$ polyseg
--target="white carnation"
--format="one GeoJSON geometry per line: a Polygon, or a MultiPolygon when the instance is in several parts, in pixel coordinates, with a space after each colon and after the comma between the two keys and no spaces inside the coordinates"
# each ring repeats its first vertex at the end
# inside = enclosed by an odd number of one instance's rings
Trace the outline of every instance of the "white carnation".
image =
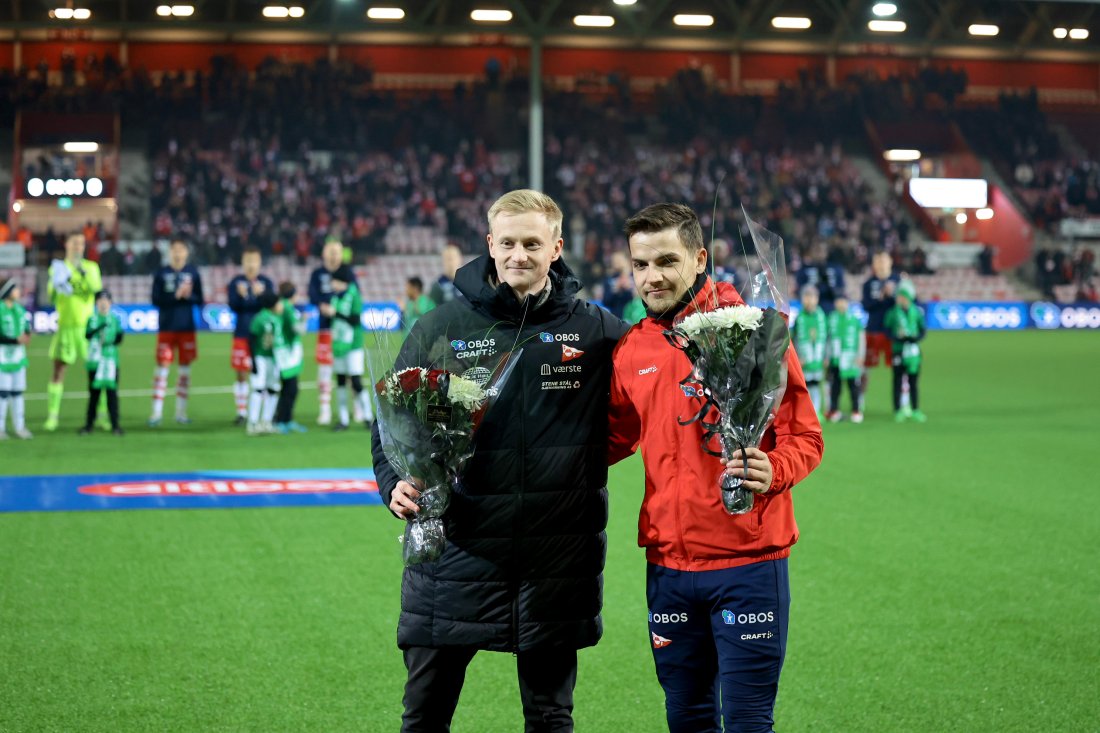
{"type": "Polygon", "coordinates": [[[677,327],[689,337],[696,337],[700,332],[735,328],[745,331],[754,331],[762,324],[763,311],[759,308],[746,305],[737,305],[722,308],[714,311],[694,313],[688,316],[677,327]]]}
{"type": "Polygon", "coordinates": [[[452,404],[459,405],[470,412],[477,409],[487,397],[486,392],[475,382],[452,373],[448,379],[447,398],[452,404]]]}

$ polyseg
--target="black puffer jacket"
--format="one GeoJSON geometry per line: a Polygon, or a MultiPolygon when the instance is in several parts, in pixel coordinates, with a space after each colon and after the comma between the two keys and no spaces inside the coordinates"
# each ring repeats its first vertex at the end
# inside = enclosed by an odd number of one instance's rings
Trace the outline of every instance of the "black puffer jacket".
{"type": "MultiPolygon", "coordinates": [[[[403,579],[398,639],[399,647],[463,645],[498,651],[516,651],[551,645],[579,648],[594,645],[601,636],[602,573],[606,548],[607,492],[606,441],[611,352],[627,326],[606,311],[574,297],[581,285],[560,259],[551,266],[552,294],[541,303],[520,303],[508,285],[489,285],[494,262],[484,256],[459,269],[454,282],[463,297],[427,313],[415,324],[398,357],[398,366],[442,366],[439,354],[475,343],[499,353],[520,345],[524,351],[504,390],[481,426],[476,448],[445,516],[448,546],[438,561],[406,568],[403,579]]],[[[372,446],[380,492],[387,504],[398,479],[384,457],[375,430],[372,446]]]]}

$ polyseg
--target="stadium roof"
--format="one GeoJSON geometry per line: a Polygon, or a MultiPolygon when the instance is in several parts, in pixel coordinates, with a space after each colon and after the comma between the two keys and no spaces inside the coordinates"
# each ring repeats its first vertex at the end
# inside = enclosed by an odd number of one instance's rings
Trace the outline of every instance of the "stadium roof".
{"type": "Polygon", "coordinates": [[[207,41],[278,39],[285,42],[399,42],[496,41],[525,44],[535,37],[550,45],[658,46],[738,51],[920,55],[959,55],[988,58],[1037,58],[1100,62],[1100,20],[1100,0],[830,0],[510,0],[190,0],[0,0],[0,38],[33,37],[59,29],[85,28],[91,36],[207,41]],[[476,8],[510,11],[510,20],[481,23],[470,16],[476,8]],[[404,13],[401,19],[373,19],[367,16],[371,7],[400,8],[404,13]],[[581,28],[574,21],[577,15],[602,16],[609,27],[581,28]],[[777,29],[775,18],[807,18],[809,28],[777,29]],[[677,24],[677,15],[709,16],[710,25],[690,27],[677,24]],[[869,21],[904,22],[903,32],[872,31],[869,21]],[[60,19],[54,8],[91,11],[89,19],[60,19]],[[159,14],[172,3],[194,7],[189,16],[159,14]],[[266,6],[285,8],[284,18],[265,18],[266,6]],[[975,25],[995,26],[997,35],[973,35],[975,25]],[[877,5],[893,5],[896,11],[881,16],[874,13],[877,5]]]}

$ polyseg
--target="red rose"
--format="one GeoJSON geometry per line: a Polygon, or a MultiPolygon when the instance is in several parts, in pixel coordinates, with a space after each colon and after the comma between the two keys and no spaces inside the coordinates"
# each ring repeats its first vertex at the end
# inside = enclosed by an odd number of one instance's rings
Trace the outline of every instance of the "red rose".
{"type": "Polygon", "coordinates": [[[448,373],[444,370],[434,369],[427,372],[427,378],[428,386],[431,391],[439,391],[440,387],[440,379],[448,373]]]}
{"type": "Polygon", "coordinates": [[[421,372],[419,368],[411,368],[403,371],[397,375],[400,386],[403,392],[408,393],[416,392],[421,387],[421,372]]]}

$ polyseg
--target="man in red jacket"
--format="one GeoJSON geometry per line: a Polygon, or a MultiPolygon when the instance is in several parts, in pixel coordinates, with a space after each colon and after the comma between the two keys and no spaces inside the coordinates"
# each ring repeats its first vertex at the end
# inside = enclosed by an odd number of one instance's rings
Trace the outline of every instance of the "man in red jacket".
{"type": "Polygon", "coordinates": [[[645,208],[626,222],[635,285],[647,308],[647,317],[631,329],[615,349],[610,412],[610,462],[615,463],[640,447],[646,468],[645,491],[639,519],[639,545],[646,549],[649,624],[657,675],[664,690],[670,732],[722,731],[721,716],[727,732],[772,731],[774,703],[786,647],[789,600],[787,558],[798,537],[790,489],[819,465],[823,450],[821,429],[795,352],[788,350],[788,385],[774,424],[767,431],[759,448],[746,448],[748,472],[739,452],[727,467],[702,449],[703,431],[698,422],[683,427],[676,419],[693,417],[703,405],[694,389],[680,384],[692,367],[685,354],[668,343],[663,334],[681,313],[742,303],[734,287],[712,282],[706,275],[707,256],[697,215],[684,205],[664,203],[645,208]],[[743,515],[728,515],[723,507],[718,482],[723,471],[741,478],[756,495],[753,510],[743,515]]]}

